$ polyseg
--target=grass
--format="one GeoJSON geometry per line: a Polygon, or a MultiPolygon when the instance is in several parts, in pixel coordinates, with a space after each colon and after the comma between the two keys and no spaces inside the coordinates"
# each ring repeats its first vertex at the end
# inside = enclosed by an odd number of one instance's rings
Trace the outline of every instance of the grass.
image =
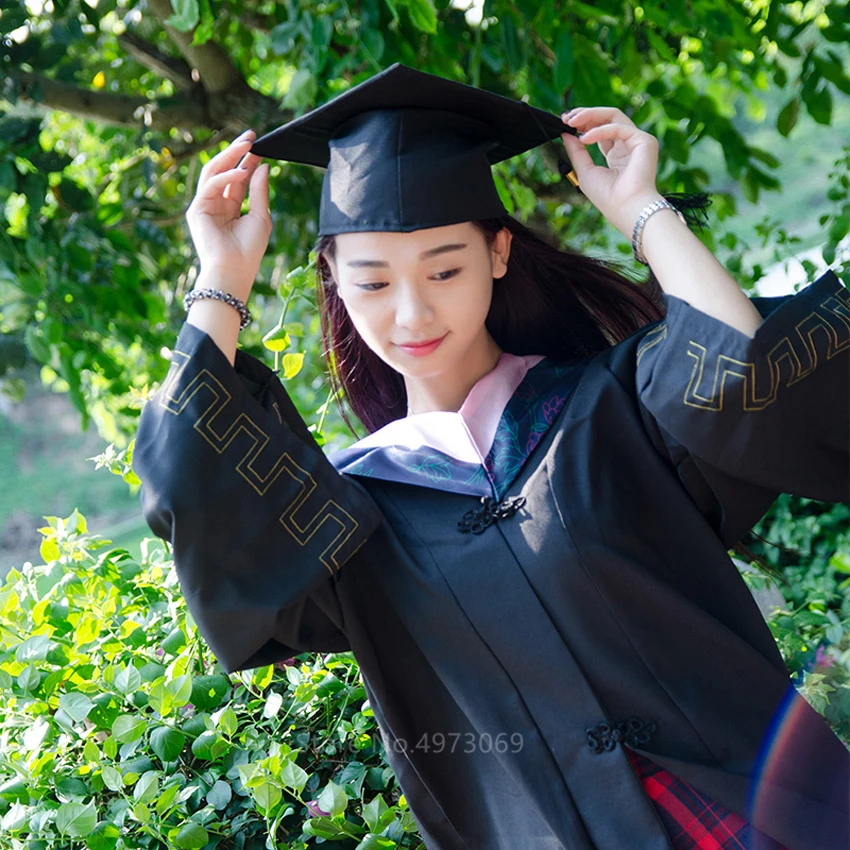
{"type": "MultiPolygon", "coordinates": [[[[3,560],[38,559],[38,539],[33,530],[44,524],[42,517],[46,515],[67,516],[76,508],[87,518],[90,528],[98,533],[124,519],[135,518],[137,526],[143,524],[137,495],[131,494],[125,482],[105,469],[96,470],[93,462],[85,459],[103,451],[104,443],[92,429],[81,434],[79,417],[65,395],[55,394],[34,382],[29,385],[27,399],[6,415],[0,414],[0,540],[3,544],[3,560]]],[[[134,540],[131,531],[127,531],[127,540],[134,540]]]]}

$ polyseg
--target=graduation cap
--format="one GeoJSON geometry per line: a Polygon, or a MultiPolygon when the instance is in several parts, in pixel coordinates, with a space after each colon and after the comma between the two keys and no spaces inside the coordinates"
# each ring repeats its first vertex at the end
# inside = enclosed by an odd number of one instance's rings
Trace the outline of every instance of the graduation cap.
{"type": "MultiPolygon", "coordinates": [[[[551,113],[510,98],[396,63],[320,106],[254,141],[250,152],[264,157],[326,168],[320,205],[319,235],[369,231],[406,231],[508,215],[494,184],[491,166],[568,133],[578,132],[551,113]]],[[[578,186],[572,171],[567,176],[578,186]]]]}
{"type": "Polygon", "coordinates": [[[319,107],[254,141],[250,152],[263,157],[326,167],[319,216],[319,235],[364,231],[406,231],[506,215],[493,179],[491,166],[574,130],[563,123],[559,117],[521,102],[396,63],[319,107]]]}

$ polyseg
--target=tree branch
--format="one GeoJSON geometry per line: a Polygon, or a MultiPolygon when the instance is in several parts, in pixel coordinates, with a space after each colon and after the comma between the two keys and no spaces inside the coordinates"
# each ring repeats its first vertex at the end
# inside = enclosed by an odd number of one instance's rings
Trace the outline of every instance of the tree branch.
{"type": "Polygon", "coordinates": [[[173,12],[170,0],[148,0],[147,6],[163,26],[174,44],[192,68],[196,68],[205,90],[212,95],[248,86],[241,72],[233,63],[225,51],[216,43],[210,40],[200,45],[192,45],[193,32],[181,32],[164,23],[173,12]]]}
{"type": "Polygon", "coordinates": [[[118,41],[129,55],[145,67],[170,81],[183,90],[189,90],[196,84],[192,78],[191,68],[185,61],[168,55],[154,45],[132,32],[126,32],[118,36],[118,41]]]}
{"type": "Polygon", "coordinates": [[[206,116],[203,103],[196,98],[186,96],[157,100],[150,100],[141,96],[125,95],[86,89],[53,80],[43,75],[14,69],[7,79],[7,85],[11,85],[18,98],[49,108],[70,113],[110,124],[129,126],[146,125],[149,129],[160,130],[175,128],[193,129],[206,124],[206,116]]]}
{"type": "Polygon", "coordinates": [[[279,23],[274,15],[264,15],[254,12],[248,11],[244,11],[237,15],[237,20],[245,26],[250,29],[262,32],[269,32],[279,23]]]}

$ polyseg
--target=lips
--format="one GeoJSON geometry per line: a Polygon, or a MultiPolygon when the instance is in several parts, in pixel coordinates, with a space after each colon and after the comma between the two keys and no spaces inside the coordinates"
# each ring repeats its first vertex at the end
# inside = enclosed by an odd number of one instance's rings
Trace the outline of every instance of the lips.
{"type": "Polygon", "coordinates": [[[419,342],[403,343],[397,344],[398,348],[403,351],[414,356],[422,356],[430,353],[438,347],[447,334],[447,333],[441,337],[419,342]]]}

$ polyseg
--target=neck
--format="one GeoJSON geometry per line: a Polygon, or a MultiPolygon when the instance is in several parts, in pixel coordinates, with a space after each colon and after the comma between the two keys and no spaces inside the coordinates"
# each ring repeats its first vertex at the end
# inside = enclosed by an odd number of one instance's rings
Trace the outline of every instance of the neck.
{"type": "Polygon", "coordinates": [[[479,351],[472,353],[450,373],[442,373],[432,376],[421,378],[404,377],[408,404],[408,415],[436,411],[458,411],[476,382],[493,369],[497,364],[502,351],[488,333],[486,343],[479,351]]]}

